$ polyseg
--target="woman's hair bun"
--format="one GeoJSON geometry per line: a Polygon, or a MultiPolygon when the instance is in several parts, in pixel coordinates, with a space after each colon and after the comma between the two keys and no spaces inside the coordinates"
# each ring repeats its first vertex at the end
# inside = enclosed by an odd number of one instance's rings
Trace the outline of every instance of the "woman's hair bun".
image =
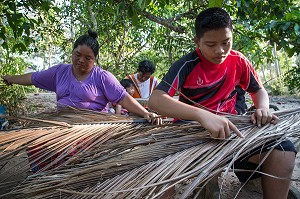
{"type": "Polygon", "coordinates": [[[89,37],[90,35],[92,38],[97,39],[98,35],[97,32],[90,30],[88,30],[89,37]]]}

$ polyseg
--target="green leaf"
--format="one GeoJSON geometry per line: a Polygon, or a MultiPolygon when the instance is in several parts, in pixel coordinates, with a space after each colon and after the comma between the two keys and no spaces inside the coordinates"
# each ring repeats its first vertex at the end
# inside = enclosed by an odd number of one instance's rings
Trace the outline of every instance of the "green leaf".
{"type": "Polygon", "coordinates": [[[53,7],[52,9],[56,12],[59,13],[63,11],[61,9],[57,7],[53,7]]]}
{"type": "Polygon", "coordinates": [[[270,29],[274,28],[276,26],[277,22],[273,20],[270,22],[269,28],[270,26],[270,29]]]}
{"type": "Polygon", "coordinates": [[[300,35],[300,26],[296,23],[294,27],[294,30],[296,35],[300,35]]]}
{"type": "Polygon", "coordinates": [[[107,1],[109,5],[113,5],[113,1],[115,0],[107,0],[107,1]]]}
{"type": "Polygon", "coordinates": [[[123,0],[120,4],[119,2],[119,7],[118,5],[119,10],[124,10],[125,6],[125,2],[123,0]]]}
{"type": "Polygon", "coordinates": [[[286,22],[282,28],[283,30],[287,30],[291,24],[290,22],[286,22]]]}
{"type": "Polygon", "coordinates": [[[4,41],[6,39],[5,32],[6,32],[4,27],[2,27],[0,33],[0,39],[1,37],[4,41]]]}
{"type": "Polygon", "coordinates": [[[10,1],[8,4],[8,5],[11,11],[12,10],[14,13],[16,10],[16,6],[14,2],[15,1],[10,1]]]}
{"type": "Polygon", "coordinates": [[[132,19],[133,25],[137,26],[139,23],[139,19],[137,14],[135,10],[133,10],[133,14],[132,19]]]}
{"type": "Polygon", "coordinates": [[[22,28],[23,28],[25,33],[28,35],[30,35],[30,24],[28,23],[24,23],[22,24],[22,28]]]}
{"type": "Polygon", "coordinates": [[[22,36],[23,30],[24,29],[18,28],[16,34],[18,37],[22,36]]]}
{"type": "Polygon", "coordinates": [[[6,42],[4,41],[5,42],[1,45],[4,49],[8,50],[8,46],[6,42]]]}
{"type": "Polygon", "coordinates": [[[286,16],[286,20],[289,21],[293,18],[293,15],[291,13],[287,13],[286,16]]]}
{"type": "Polygon", "coordinates": [[[144,8],[143,6],[145,5],[145,0],[138,0],[138,5],[141,9],[145,9],[144,8]]]}
{"type": "Polygon", "coordinates": [[[223,3],[223,0],[209,0],[208,8],[209,7],[222,7],[223,3]]]}
{"type": "Polygon", "coordinates": [[[293,48],[288,50],[287,49],[288,57],[292,57],[294,54],[296,50],[297,49],[293,48]]]}
{"type": "Polygon", "coordinates": [[[133,15],[134,10],[133,12],[133,7],[130,5],[128,8],[128,15],[131,19],[133,15]]]}
{"type": "Polygon", "coordinates": [[[151,2],[151,0],[146,0],[146,5],[145,6],[149,5],[151,2]]]}

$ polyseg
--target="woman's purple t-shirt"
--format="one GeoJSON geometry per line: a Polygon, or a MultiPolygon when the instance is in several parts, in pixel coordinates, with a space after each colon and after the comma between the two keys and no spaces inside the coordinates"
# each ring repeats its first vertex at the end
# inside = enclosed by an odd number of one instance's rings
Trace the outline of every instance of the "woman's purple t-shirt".
{"type": "Polygon", "coordinates": [[[113,74],[100,68],[101,67],[94,66],[89,75],[86,79],[82,81],[78,81],[73,74],[72,69],[72,64],[60,64],[52,67],[46,70],[40,72],[36,72],[32,73],[31,81],[36,87],[47,90],[52,91],[56,93],[57,103],[57,108],[59,109],[62,107],[67,106],[98,111],[107,112],[109,108],[108,105],[109,102],[118,103],[123,100],[126,95],[126,91],[113,74]]]}

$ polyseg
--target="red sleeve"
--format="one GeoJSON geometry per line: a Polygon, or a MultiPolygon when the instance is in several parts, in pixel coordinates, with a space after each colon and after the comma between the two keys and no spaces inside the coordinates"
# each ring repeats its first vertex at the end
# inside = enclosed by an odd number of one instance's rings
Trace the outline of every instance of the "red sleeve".
{"type": "Polygon", "coordinates": [[[196,67],[200,60],[195,50],[194,52],[187,55],[183,57],[174,63],[166,74],[156,88],[157,89],[164,91],[170,95],[172,97],[177,93],[175,92],[180,91],[180,90],[184,83],[185,83],[186,79],[193,69],[196,67]]]}
{"type": "Polygon", "coordinates": [[[239,64],[242,68],[242,73],[240,81],[240,85],[241,85],[243,89],[250,93],[256,92],[257,91],[263,87],[263,86],[252,64],[251,63],[245,56],[241,54],[240,57],[240,62],[239,64]]]}

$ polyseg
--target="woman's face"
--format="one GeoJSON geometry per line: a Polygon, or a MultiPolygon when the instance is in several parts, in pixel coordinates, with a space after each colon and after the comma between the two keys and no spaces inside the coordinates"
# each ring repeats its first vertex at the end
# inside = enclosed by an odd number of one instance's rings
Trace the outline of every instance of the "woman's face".
{"type": "Polygon", "coordinates": [[[78,45],[77,48],[74,49],[72,55],[72,59],[73,67],[75,71],[80,73],[85,74],[90,72],[94,66],[95,61],[95,57],[93,52],[91,48],[86,45],[78,45]]]}

